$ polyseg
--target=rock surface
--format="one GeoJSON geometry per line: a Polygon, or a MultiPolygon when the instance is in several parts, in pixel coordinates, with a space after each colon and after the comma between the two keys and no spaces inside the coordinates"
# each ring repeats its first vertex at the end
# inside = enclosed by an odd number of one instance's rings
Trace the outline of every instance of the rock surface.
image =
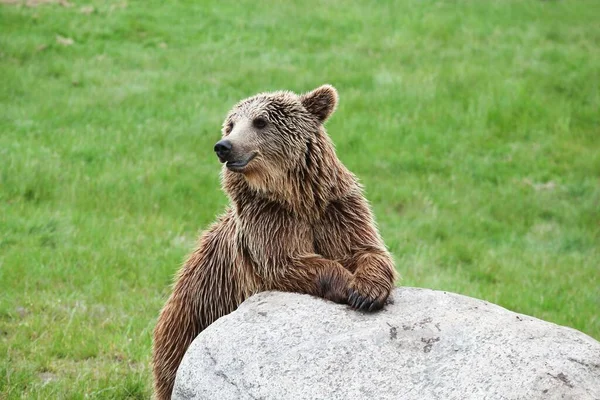
{"type": "Polygon", "coordinates": [[[400,288],[395,291],[391,303],[380,313],[366,314],[310,296],[288,293],[265,292],[248,299],[233,313],[220,319],[199,335],[188,350],[178,371],[173,398],[178,400],[199,399],[327,399],[600,399],[600,343],[578,331],[512,312],[490,303],[452,293],[414,288],[400,288]]]}

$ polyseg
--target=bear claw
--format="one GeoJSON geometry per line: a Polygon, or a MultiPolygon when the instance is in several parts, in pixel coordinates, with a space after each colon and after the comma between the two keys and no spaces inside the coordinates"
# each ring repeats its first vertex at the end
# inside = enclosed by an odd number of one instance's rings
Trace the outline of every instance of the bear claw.
{"type": "Polygon", "coordinates": [[[354,290],[350,289],[348,299],[348,305],[353,308],[358,310],[372,312],[381,309],[383,306],[383,302],[375,298],[368,296],[362,296],[354,290]]]}
{"type": "Polygon", "coordinates": [[[383,302],[377,301],[375,301],[369,306],[368,311],[370,312],[379,310],[379,309],[383,308],[383,302]]]}
{"type": "Polygon", "coordinates": [[[380,297],[364,296],[360,295],[359,292],[354,289],[348,289],[348,305],[356,310],[371,312],[381,310],[386,300],[380,297]]]}

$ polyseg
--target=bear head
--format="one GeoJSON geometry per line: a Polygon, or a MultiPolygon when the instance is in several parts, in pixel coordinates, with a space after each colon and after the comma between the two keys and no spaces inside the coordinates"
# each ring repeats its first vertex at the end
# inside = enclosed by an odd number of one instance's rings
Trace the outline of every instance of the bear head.
{"type": "Polygon", "coordinates": [[[315,197],[317,189],[311,191],[310,186],[317,186],[319,191],[327,191],[336,184],[334,177],[344,175],[345,169],[338,160],[332,143],[322,126],[335,110],[338,103],[338,93],[332,85],[323,85],[305,94],[300,95],[287,91],[281,91],[258,94],[241,101],[227,115],[222,128],[222,138],[214,147],[216,155],[223,164],[222,174],[225,191],[235,198],[234,192],[239,194],[249,188],[256,192],[267,194],[269,198],[290,202],[293,196],[295,202],[306,200],[299,197],[315,197]],[[311,184],[317,181],[318,185],[311,184]]]}
{"type": "Polygon", "coordinates": [[[336,89],[329,85],[324,85],[306,94],[300,95],[285,91],[258,94],[240,102],[231,110],[224,122],[222,130],[222,139],[215,145],[214,149],[220,161],[225,164],[225,168],[230,171],[250,176],[256,174],[280,174],[297,167],[303,160],[310,144],[319,131],[322,125],[337,107],[338,97],[336,89]]]}

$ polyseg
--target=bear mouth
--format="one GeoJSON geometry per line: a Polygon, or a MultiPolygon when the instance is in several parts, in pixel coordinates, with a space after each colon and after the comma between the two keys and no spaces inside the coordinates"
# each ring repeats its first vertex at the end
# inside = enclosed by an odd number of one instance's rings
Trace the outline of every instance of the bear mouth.
{"type": "Polygon", "coordinates": [[[248,164],[256,157],[257,153],[253,153],[252,155],[245,160],[231,161],[227,161],[225,165],[231,171],[235,172],[239,172],[243,171],[248,164]]]}

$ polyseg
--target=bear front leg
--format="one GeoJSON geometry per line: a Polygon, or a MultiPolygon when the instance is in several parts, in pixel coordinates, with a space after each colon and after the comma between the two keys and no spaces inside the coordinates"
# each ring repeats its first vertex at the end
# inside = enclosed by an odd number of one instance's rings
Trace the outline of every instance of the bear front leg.
{"type": "Polygon", "coordinates": [[[349,259],[344,262],[344,266],[354,273],[348,292],[348,304],[353,308],[365,311],[373,311],[381,309],[393,289],[396,277],[396,273],[392,259],[387,251],[378,249],[359,250],[349,259]]]}
{"type": "Polygon", "coordinates": [[[154,331],[153,352],[154,397],[159,400],[166,400],[171,398],[176,372],[185,353],[191,343],[198,334],[218,318],[231,312],[244,300],[244,294],[239,289],[240,278],[235,265],[234,227],[232,215],[227,215],[202,236],[197,250],[193,253],[181,269],[172,293],[161,312],[154,331]]]}
{"type": "Polygon", "coordinates": [[[329,260],[315,254],[294,257],[289,260],[290,267],[286,269],[284,276],[273,283],[271,289],[276,290],[295,292],[308,294],[323,298],[334,302],[346,304],[348,299],[348,292],[352,278],[352,274],[339,263],[335,261],[329,260]]]}
{"type": "Polygon", "coordinates": [[[331,259],[341,259],[340,263],[353,274],[348,292],[348,304],[355,309],[373,311],[382,308],[395,284],[396,273],[393,261],[378,232],[369,206],[359,190],[331,203],[321,221],[315,228],[315,247],[318,252],[331,259]]]}

